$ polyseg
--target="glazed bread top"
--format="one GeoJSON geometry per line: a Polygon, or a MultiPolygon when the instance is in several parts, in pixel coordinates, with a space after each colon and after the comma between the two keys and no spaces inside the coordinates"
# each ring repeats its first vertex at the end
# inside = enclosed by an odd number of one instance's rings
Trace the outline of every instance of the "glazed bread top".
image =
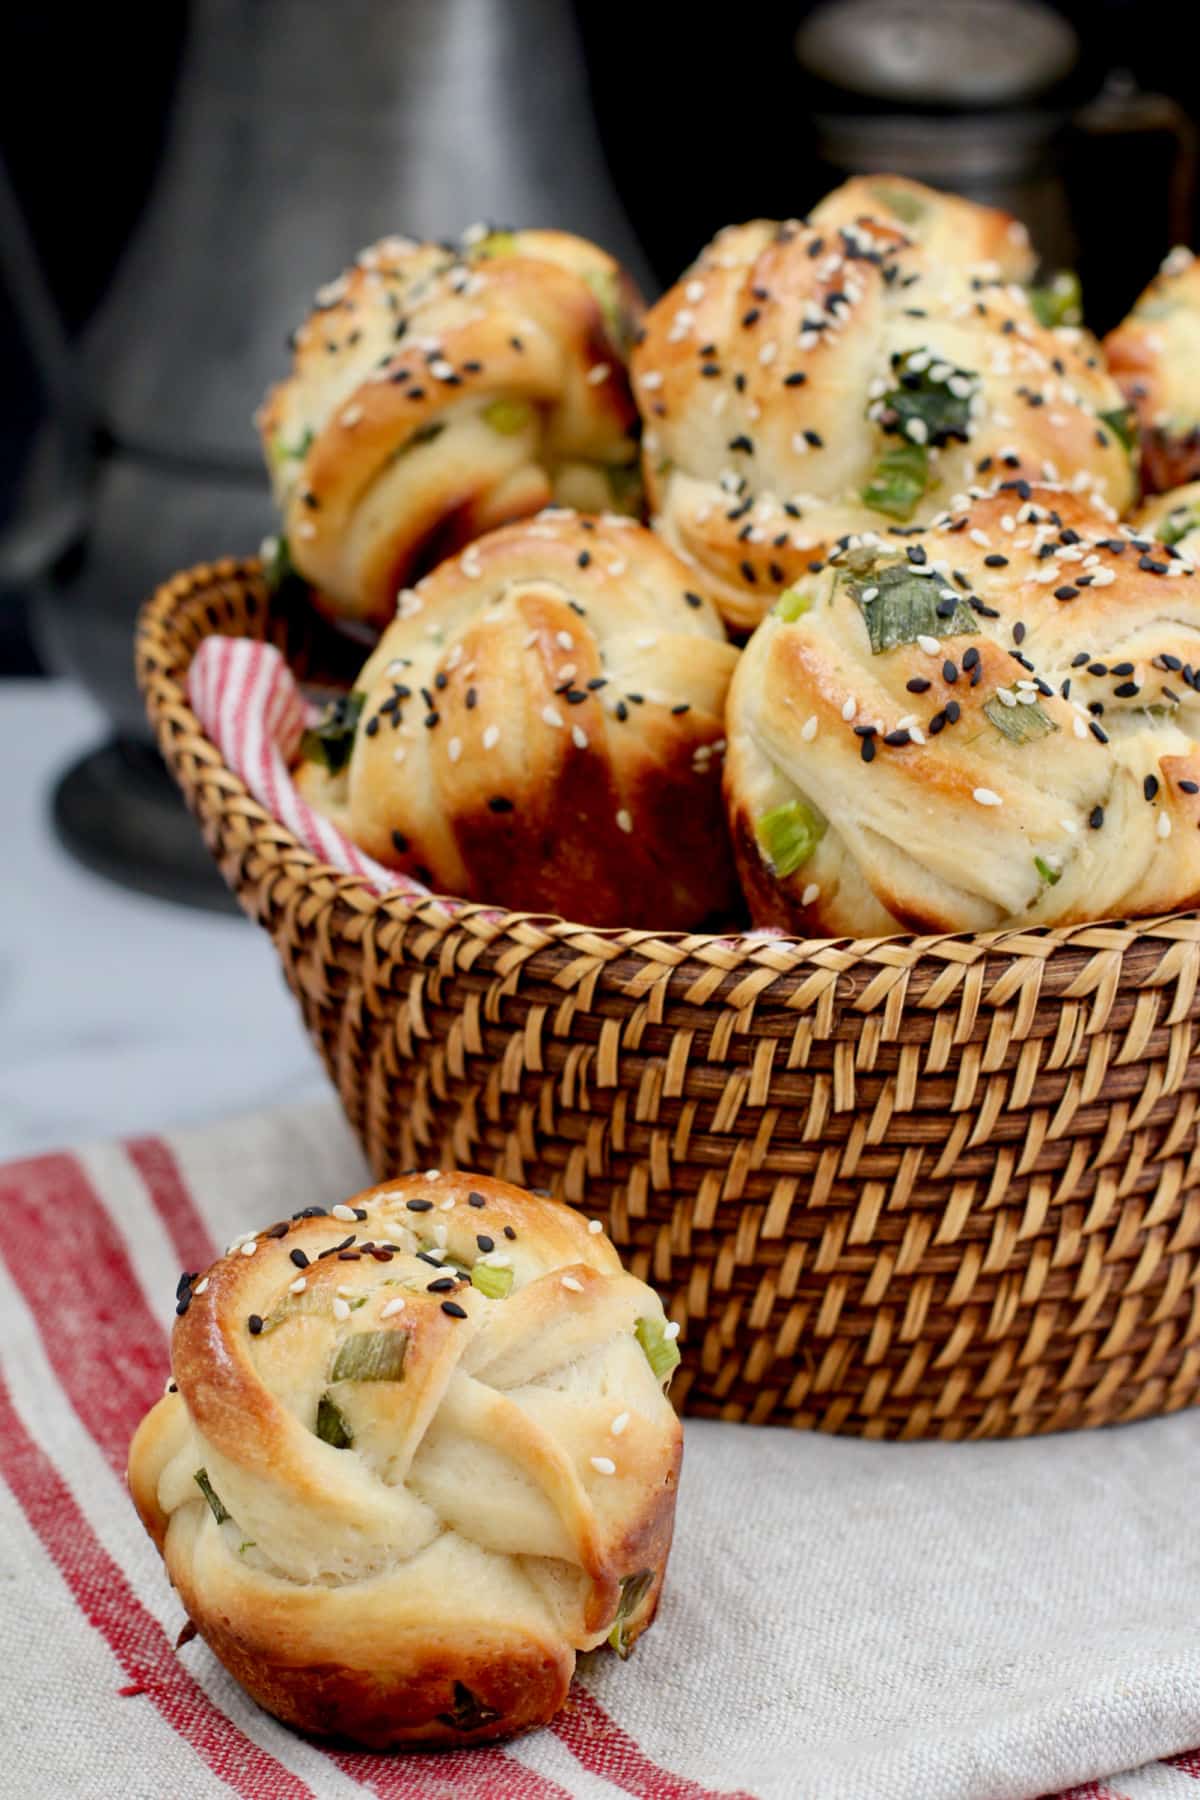
{"type": "Polygon", "coordinates": [[[333,779],[317,763],[300,766],[301,791],[371,854],[442,892],[532,911],[547,910],[596,924],[689,928],[732,902],[734,876],[722,825],[720,779],[725,700],[736,657],[716,613],[673,553],[651,531],[618,516],[588,517],[558,510],[487,535],[403,594],[400,610],[355,684],[362,702],[349,761],[333,779]]]}
{"type": "Polygon", "coordinates": [[[293,372],[268,395],[257,420],[293,563],[314,588],[318,605],[342,617],[381,627],[391,617],[399,589],[479,533],[556,501],[601,509],[638,510],[637,425],[623,358],[641,307],[631,282],[611,256],[585,240],[555,231],[472,232],[457,247],[390,237],[364,251],[352,268],[319,293],[312,317],[294,334],[293,372]]]}
{"type": "Polygon", "coordinates": [[[1200,695],[1200,584],[1181,550],[1114,522],[1078,495],[1016,482],[914,537],[850,541],[824,570],[783,598],[744,652],[730,695],[726,788],[739,863],[756,922],[811,935],[983,930],[1014,922],[1045,925],[1164,912],[1193,905],[1200,894],[1200,695]]]}
{"type": "Polygon", "coordinates": [[[1037,261],[1025,225],[1011,214],[929,186],[903,176],[880,174],[853,177],[825,197],[809,215],[809,223],[823,233],[878,220],[920,245],[934,265],[955,264],[1011,282],[1028,283],[1033,279],[1037,261]]]}
{"type": "Polygon", "coordinates": [[[642,463],[659,530],[706,582],[731,626],[750,628],[778,595],[846,533],[930,520],[972,484],[1013,474],[1074,484],[1124,511],[1135,495],[1124,402],[1091,337],[1080,329],[1041,326],[1024,289],[968,266],[938,262],[900,232],[872,220],[838,227],[760,221],[723,230],[682,280],[650,310],[631,367],[645,423],[642,463]]]}
{"type": "Polygon", "coordinates": [[[369,1673],[383,1687],[398,1669],[410,1683],[472,1667],[476,1685],[494,1683],[494,1666],[533,1643],[553,1657],[600,1643],[617,1625],[631,1636],[652,1613],[670,1539],[681,1432],[661,1383],[678,1357],[656,1295],[625,1271],[604,1233],[564,1206],[485,1177],[435,1171],[407,1176],[237,1240],[207,1272],[184,1280],[172,1348],[174,1386],[143,1423],[130,1453],[132,1495],[197,1624],[273,1661],[369,1673]],[[648,1570],[632,1607],[618,1620],[623,1582],[648,1570]]]}
{"type": "Polygon", "coordinates": [[[1173,249],[1128,316],[1103,342],[1108,364],[1136,413],[1141,432],[1142,474],[1146,491],[1161,492],[1200,476],[1200,263],[1188,248],[1173,249]]]}

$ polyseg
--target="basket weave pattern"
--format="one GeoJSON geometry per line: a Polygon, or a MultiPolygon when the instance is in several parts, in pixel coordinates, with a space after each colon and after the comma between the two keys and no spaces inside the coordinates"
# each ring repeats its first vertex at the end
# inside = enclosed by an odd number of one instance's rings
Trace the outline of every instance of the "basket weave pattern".
{"type": "Polygon", "coordinates": [[[880,1437],[1013,1435],[1133,1419],[1190,1405],[1200,1396],[1200,1061],[1194,1062],[1200,922],[1194,913],[1150,921],[931,939],[802,941],[601,931],[545,917],[383,898],[317,861],[264,812],[203,733],[186,697],[187,663],[208,633],[271,638],[303,679],[336,674],[323,626],[273,609],[254,562],[227,561],[178,575],[147,603],[138,629],[138,671],[159,744],[242,908],[270,932],[307,1024],[378,1177],[413,1166],[460,1165],[553,1191],[605,1219],[632,1270],[656,1285],[683,1328],[675,1394],[694,1412],[880,1437]]]}

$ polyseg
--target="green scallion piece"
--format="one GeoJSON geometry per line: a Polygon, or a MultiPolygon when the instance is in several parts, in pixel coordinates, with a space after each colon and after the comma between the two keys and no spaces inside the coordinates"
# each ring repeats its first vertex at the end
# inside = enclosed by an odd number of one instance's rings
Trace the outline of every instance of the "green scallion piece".
{"type": "Polygon", "coordinates": [[[355,736],[366,698],[364,692],[356,691],[332,701],[319,723],[302,734],[300,745],[301,756],[306,760],[320,763],[332,774],[338,774],[349,761],[355,740],[355,736]]]}
{"type": "Polygon", "coordinates": [[[353,1438],[342,1413],[328,1393],[322,1395],[318,1403],[315,1432],[319,1439],[337,1449],[352,1448],[353,1438]]]}
{"type": "Polygon", "coordinates": [[[871,197],[887,211],[906,224],[917,224],[925,214],[927,206],[922,199],[905,189],[892,187],[878,182],[870,188],[871,197]]]}
{"type": "Polygon", "coordinates": [[[1100,412],[1098,417],[1109,429],[1129,454],[1136,452],[1138,440],[1136,413],[1132,407],[1127,406],[1111,410],[1100,412]]]}
{"type": "Polygon", "coordinates": [[[277,594],[291,582],[300,580],[291,557],[290,548],[286,535],[281,534],[263,541],[263,575],[268,588],[273,594],[277,594]]]}
{"type": "Polygon", "coordinates": [[[645,1316],[636,1321],[635,1331],[637,1338],[657,1379],[663,1380],[669,1376],[682,1360],[675,1338],[666,1336],[666,1320],[645,1316]]]}
{"type": "Polygon", "coordinates": [[[271,444],[271,460],[278,467],[289,461],[303,459],[314,441],[314,432],[310,429],[306,429],[294,445],[289,445],[278,435],[271,444]]]}
{"type": "Polygon", "coordinates": [[[1058,726],[1038,702],[1021,702],[1012,706],[1006,705],[994,695],[983,707],[984,714],[1001,733],[1013,743],[1024,744],[1040,739],[1058,730],[1058,726]]]}
{"type": "Polygon", "coordinates": [[[344,1340],[336,1355],[330,1377],[330,1381],[397,1381],[402,1380],[409,1338],[408,1332],[403,1330],[379,1330],[354,1334],[344,1340]]]}
{"type": "Polygon", "coordinates": [[[782,594],[772,610],[776,616],[786,622],[793,622],[805,613],[812,609],[814,603],[811,595],[804,593],[797,587],[791,587],[782,594]]]}
{"type": "Polygon", "coordinates": [[[907,441],[890,446],[881,455],[861,496],[864,503],[873,509],[901,521],[909,519],[926,490],[929,476],[929,461],[925,446],[907,441]]]}
{"type": "Polygon", "coordinates": [[[514,435],[524,430],[533,419],[534,409],[527,403],[498,397],[483,409],[482,418],[487,425],[502,435],[514,435]]]}
{"type": "Polygon", "coordinates": [[[195,1472],[194,1478],[210,1508],[218,1526],[229,1519],[231,1515],[220,1499],[212,1485],[205,1469],[203,1467],[195,1472]]]}
{"type": "Polygon", "coordinates": [[[640,1607],[653,1582],[654,1570],[646,1569],[621,1579],[619,1603],[607,1641],[613,1650],[623,1659],[627,1658],[632,1648],[625,1635],[625,1627],[640,1607]]]}
{"type": "Polygon", "coordinates": [[[851,593],[862,613],[874,654],[914,641],[923,636],[939,638],[977,633],[975,616],[962,600],[958,600],[952,613],[944,617],[937,611],[945,603],[946,581],[936,575],[918,575],[905,563],[892,563],[848,584],[851,593]]]}
{"type": "Polygon", "coordinates": [[[469,246],[467,253],[470,259],[489,258],[516,254],[518,250],[516,234],[511,230],[492,230],[477,242],[469,246]]]}
{"type": "Polygon", "coordinates": [[[1068,270],[1056,272],[1048,284],[1031,287],[1028,292],[1031,307],[1040,324],[1050,328],[1081,325],[1083,317],[1081,284],[1076,272],[1068,270]]]}
{"type": "Polygon", "coordinates": [[[826,822],[802,799],[794,799],[772,809],[759,817],[755,824],[755,831],[759,846],[776,876],[781,879],[787,878],[803,865],[812,854],[826,829],[826,822]]]}
{"type": "Polygon", "coordinates": [[[883,396],[877,417],[883,430],[922,445],[940,446],[954,440],[966,443],[969,437],[972,397],[980,383],[976,373],[949,365],[924,348],[892,355],[891,364],[894,384],[883,396]]]}
{"type": "Polygon", "coordinates": [[[1174,545],[1200,527],[1200,508],[1185,503],[1171,509],[1158,523],[1154,534],[1158,541],[1169,547],[1174,545]]]}
{"type": "Polygon", "coordinates": [[[509,1267],[503,1267],[477,1262],[471,1270],[471,1281],[473,1286],[488,1298],[498,1299],[507,1297],[513,1286],[513,1270],[509,1267]]]}
{"type": "Polygon", "coordinates": [[[1052,887],[1061,880],[1062,870],[1054,867],[1039,855],[1033,858],[1036,870],[1043,881],[1052,887]]]}

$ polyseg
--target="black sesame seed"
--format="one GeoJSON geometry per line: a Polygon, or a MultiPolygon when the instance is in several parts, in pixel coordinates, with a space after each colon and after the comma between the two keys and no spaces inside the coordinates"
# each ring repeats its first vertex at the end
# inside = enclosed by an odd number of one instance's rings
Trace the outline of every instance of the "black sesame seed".
{"type": "Polygon", "coordinates": [[[468,1204],[474,1208],[482,1208],[487,1204],[484,1196],[476,1191],[471,1191],[468,1195],[468,1204]]]}
{"type": "Polygon", "coordinates": [[[804,384],[807,380],[807,376],[805,372],[799,371],[793,371],[784,378],[783,385],[786,387],[796,387],[804,384]]]}
{"type": "Polygon", "coordinates": [[[1144,797],[1149,803],[1155,799],[1159,790],[1159,781],[1153,774],[1149,774],[1144,777],[1143,786],[1144,797]]]}
{"type": "Polygon", "coordinates": [[[945,713],[940,711],[930,718],[927,729],[931,735],[937,735],[943,730],[947,722],[945,713]]]}
{"type": "Polygon", "coordinates": [[[884,734],[883,742],[890,747],[904,747],[912,742],[909,731],[903,727],[884,734]]]}
{"type": "Polygon", "coordinates": [[[416,1253],[418,1259],[423,1261],[439,1270],[442,1266],[439,1258],[425,1251],[421,1250],[416,1253]]]}
{"type": "Polygon", "coordinates": [[[456,1278],[444,1276],[427,1283],[426,1291],[436,1293],[447,1293],[453,1291],[457,1285],[456,1278]]]}
{"type": "Polygon", "coordinates": [[[580,551],[577,557],[577,566],[581,568],[586,568],[590,565],[591,559],[591,555],[589,551],[585,549],[580,551]]]}
{"type": "Polygon", "coordinates": [[[1178,785],[1181,791],[1193,795],[1200,792],[1200,784],[1190,779],[1179,780],[1178,785]]]}
{"type": "Polygon", "coordinates": [[[482,1253],[489,1253],[494,1250],[494,1239],[490,1236],[486,1234],[477,1234],[476,1239],[477,1246],[482,1253]]]}
{"type": "Polygon", "coordinates": [[[1078,596],[1079,590],[1077,587],[1069,584],[1064,584],[1054,590],[1054,597],[1061,601],[1068,601],[1073,599],[1078,596]]]}
{"type": "Polygon", "coordinates": [[[945,707],[945,714],[948,723],[953,724],[957,723],[960,717],[961,711],[959,703],[955,700],[950,700],[945,707]]]}
{"type": "Polygon", "coordinates": [[[861,758],[864,763],[869,763],[874,760],[876,750],[874,736],[863,737],[861,745],[861,758]]]}
{"type": "Polygon", "coordinates": [[[248,1316],[247,1322],[249,1331],[251,1335],[257,1335],[261,1333],[263,1328],[263,1318],[254,1312],[248,1316]]]}
{"type": "Polygon", "coordinates": [[[510,1225],[504,1226],[504,1234],[506,1238],[511,1241],[515,1241],[517,1235],[515,1229],[510,1225]]]}
{"type": "Polygon", "coordinates": [[[309,1266],[309,1259],[305,1251],[297,1246],[290,1253],[290,1259],[297,1268],[303,1269],[309,1266]]]}
{"type": "Polygon", "coordinates": [[[1099,829],[1103,826],[1104,820],[1104,808],[1098,804],[1092,811],[1089,816],[1088,823],[1092,829],[1099,829]]]}
{"type": "Polygon", "coordinates": [[[1108,736],[1094,718],[1089,724],[1089,728],[1096,740],[1102,744],[1106,745],[1109,741],[1108,736]]]}
{"type": "Polygon", "coordinates": [[[465,696],[465,705],[468,710],[473,710],[477,703],[477,690],[473,685],[467,688],[465,696]]]}
{"type": "Polygon", "coordinates": [[[1020,645],[1024,640],[1026,633],[1026,626],[1022,621],[1018,621],[1014,624],[1013,631],[1013,636],[1014,642],[1020,645]]]}
{"type": "Polygon", "coordinates": [[[187,1311],[191,1303],[192,1297],[192,1293],[189,1288],[181,1296],[176,1305],[176,1312],[177,1316],[183,1316],[187,1311]]]}
{"type": "Polygon", "coordinates": [[[972,645],[962,656],[961,665],[964,670],[970,670],[980,663],[980,654],[978,649],[972,645]]]}
{"type": "Polygon", "coordinates": [[[819,449],[823,447],[823,438],[814,430],[806,428],[803,434],[808,444],[813,448],[819,449]]]}
{"type": "Polygon", "coordinates": [[[406,1201],[406,1209],[416,1213],[423,1213],[433,1210],[433,1202],[426,1198],[416,1198],[406,1201]]]}
{"type": "Polygon", "coordinates": [[[494,796],[488,799],[489,810],[495,814],[503,814],[510,813],[514,810],[512,801],[503,796],[494,796]]]}
{"type": "Polygon", "coordinates": [[[952,660],[948,659],[943,662],[942,669],[942,674],[943,678],[947,683],[952,684],[957,681],[959,672],[956,664],[952,660]]]}
{"type": "Polygon", "coordinates": [[[908,680],[906,684],[906,691],[916,694],[927,692],[931,685],[930,679],[922,677],[915,677],[908,680]]]}
{"type": "Polygon", "coordinates": [[[464,1319],[468,1317],[464,1308],[455,1301],[445,1300],[441,1302],[441,1310],[449,1316],[460,1319],[464,1319]]]}
{"type": "Polygon", "coordinates": [[[1138,684],[1133,681],[1125,681],[1118,684],[1113,691],[1115,697],[1124,698],[1131,698],[1137,695],[1140,690],[1138,684]]]}

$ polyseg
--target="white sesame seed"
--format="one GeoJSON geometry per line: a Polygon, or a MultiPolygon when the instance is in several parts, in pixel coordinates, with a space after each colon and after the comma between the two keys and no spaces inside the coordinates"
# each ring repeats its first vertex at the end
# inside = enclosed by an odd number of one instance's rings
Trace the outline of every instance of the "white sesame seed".
{"type": "Polygon", "coordinates": [[[551,727],[562,728],[564,723],[563,717],[557,708],[551,704],[546,704],[541,711],[541,716],[544,722],[551,727]]]}
{"type": "Polygon", "coordinates": [[[574,725],[571,732],[572,742],[578,749],[585,750],[589,747],[589,739],[585,730],[578,725],[574,725]]]}
{"type": "Polygon", "coordinates": [[[344,1321],[350,1317],[351,1309],[346,1299],[336,1294],[332,1302],[332,1309],[335,1320],[344,1321]]]}
{"type": "Polygon", "coordinates": [[[331,1216],[340,1221],[353,1222],[356,1216],[352,1208],[344,1204],[337,1204],[331,1208],[331,1216]]]}
{"type": "Polygon", "coordinates": [[[617,559],[607,565],[607,570],[609,574],[615,577],[620,577],[625,573],[627,565],[624,559],[617,559]]]}
{"type": "Polygon", "coordinates": [[[241,1254],[245,1256],[249,1256],[254,1254],[258,1246],[256,1240],[252,1239],[240,1247],[241,1254]]]}
{"type": "Polygon", "coordinates": [[[1002,805],[1001,797],[992,790],[984,787],[976,787],[973,792],[973,798],[979,805],[989,807],[1002,805]]]}
{"type": "Polygon", "coordinates": [[[289,1284],[289,1292],[293,1294],[298,1294],[306,1290],[307,1284],[307,1278],[302,1275],[298,1277],[289,1284]]]}
{"type": "Polygon", "coordinates": [[[206,1276],[196,1284],[193,1290],[193,1295],[197,1296],[201,1295],[208,1289],[210,1281],[210,1277],[206,1276]]]}
{"type": "Polygon", "coordinates": [[[1073,727],[1076,737],[1082,740],[1087,739],[1089,735],[1088,727],[1083,717],[1077,714],[1073,720],[1073,727]]]}
{"type": "Polygon", "coordinates": [[[665,1324],[663,1332],[663,1336],[665,1340],[669,1341],[673,1340],[679,1336],[681,1327],[679,1323],[675,1321],[670,1321],[665,1324]]]}
{"type": "Polygon", "coordinates": [[[818,884],[810,883],[804,889],[802,895],[802,904],[808,906],[814,904],[820,895],[820,889],[818,884]]]}
{"type": "Polygon", "coordinates": [[[453,763],[457,763],[460,759],[462,752],[462,745],[461,738],[454,736],[449,741],[447,745],[447,752],[449,760],[453,763]]]}
{"type": "Polygon", "coordinates": [[[623,1411],[614,1417],[610,1425],[610,1431],[613,1435],[621,1436],[629,1424],[630,1416],[629,1411],[623,1411]]]}
{"type": "Polygon", "coordinates": [[[340,423],[347,428],[352,428],[360,422],[363,416],[363,407],[359,404],[352,404],[344,409],[340,416],[340,423]]]}
{"type": "Polygon", "coordinates": [[[606,380],[610,373],[610,365],[606,363],[600,363],[592,366],[589,370],[585,378],[588,385],[598,385],[606,380]]]}
{"type": "Polygon", "coordinates": [[[405,1308],[406,1303],[404,1298],[398,1296],[388,1301],[379,1314],[381,1320],[387,1319],[396,1315],[405,1308]]]}
{"type": "Polygon", "coordinates": [[[769,366],[775,359],[778,353],[778,344],[773,340],[769,340],[762,345],[758,354],[759,363],[763,366],[769,366]]]}
{"type": "Polygon", "coordinates": [[[314,538],[316,534],[316,526],[310,519],[303,519],[295,526],[296,534],[303,539],[308,540],[314,538]]]}
{"type": "Polygon", "coordinates": [[[705,290],[703,282],[697,279],[693,279],[685,286],[685,297],[690,304],[696,304],[703,298],[705,290]]]}
{"type": "Polygon", "coordinates": [[[573,649],[575,640],[570,632],[566,630],[561,630],[556,633],[556,641],[560,647],[568,651],[573,649]]]}
{"type": "Polygon", "coordinates": [[[392,759],[394,763],[399,764],[403,763],[407,754],[407,748],[403,745],[397,745],[392,752],[392,759]]]}
{"type": "Polygon", "coordinates": [[[610,1476],[616,1474],[616,1466],[612,1459],[602,1456],[592,1456],[589,1460],[592,1468],[599,1474],[610,1476]]]}
{"type": "Polygon", "coordinates": [[[803,741],[810,742],[816,737],[818,729],[818,721],[816,715],[810,715],[801,728],[800,735],[803,741]]]}
{"type": "Polygon", "coordinates": [[[604,1228],[602,1221],[598,1219],[590,1219],[587,1228],[590,1234],[594,1235],[598,1235],[602,1233],[604,1228]]]}
{"type": "Polygon", "coordinates": [[[443,358],[434,358],[428,365],[430,373],[437,379],[444,381],[451,379],[454,374],[453,366],[443,358]]]}
{"type": "Polygon", "coordinates": [[[486,727],[482,735],[482,748],[490,750],[498,744],[500,737],[499,727],[494,723],[486,727]]]}
{"type": "Polygon", "coordinates": [[[811,447],[802,432],[797,432],[792,435],[791,444],[793,451],[799,454],[805,454],[811,447]]]}
{"type": "Polygon", "coordinates": [[[1165,839],[1170,836],[1172,828],[1171,820],[1168,814],[1162,813],[1159,817],[1157,824],[1157,834],[1160,839],[1165,839]]]}
{"type": "Polygon", "coordinates": [[[628,834],[633,832],[633,821],[630,812],[623,808],[616,813],[616,823],[620,830],[628,834]]]}
{"type": "Polygon", "coordinates": [[[841,714],[843,720],[848,722],[854,718],[857,711],[857,701],[853,696],[849,696],[842,705],[841,714]]]}
{"type": "Polygon", "coordinates": [[[651,390],[661,388],[664,379],[661,372],[651,371],[642,375],[641,382],[644,388],[651,390]]]}
{"type": "Polygon", "coordinates": [[[941,646],[938,639],[927,634],[918,634],[917,642],[920,649],[928,655],[939,655],[941,651],[941,646]]]}
{"type": "Polygon", "coordinates": [[[561,1278],[561,1285],[566,1289],[573,1292],[579,1293],[583,1292],[583,1287],[581,1282],[572,1276],[567,1275],[561,1278]]]}

